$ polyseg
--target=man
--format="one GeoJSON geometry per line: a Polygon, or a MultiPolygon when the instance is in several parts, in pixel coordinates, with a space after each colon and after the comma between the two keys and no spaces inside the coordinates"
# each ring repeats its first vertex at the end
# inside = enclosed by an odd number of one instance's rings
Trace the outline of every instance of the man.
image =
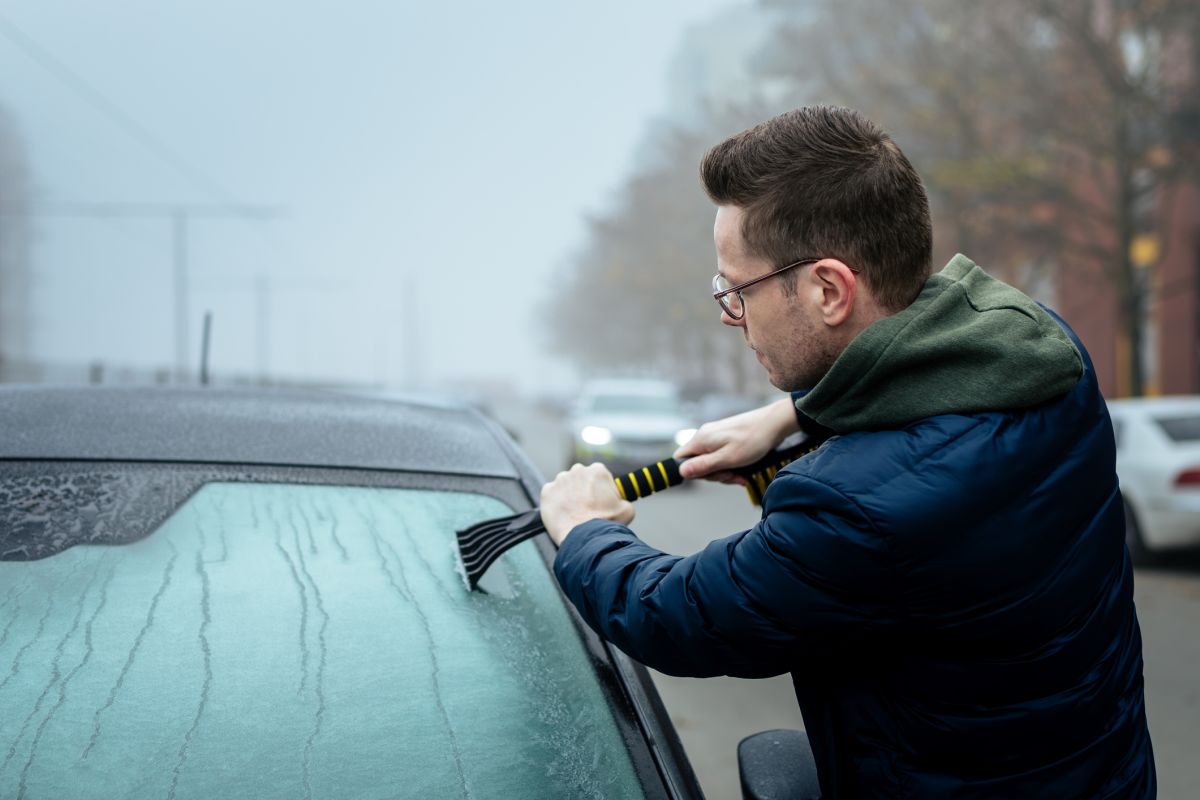
{"type": "Polygon", "coordinates": [[[1155,796],[1155,773],[1144,708],[1140,633],[1134,609],[1111,426],[1090,359],[1063,321],[960,255],[932,276],[930,215],[921,181],[899,148],[879,128],[847,108],[811,107],[784,114],[717,145],[703,159],[701,179],[718,208],[714,228],[722,322],[740,330],[775,386],[794,393],[790,400],[706,426],[681,450],[684,477],[730,480],[729,469],[755,461],[805,421],[835,434],[816,451],[785,468],[767,490],[760,523],[684,559],[642,544],[626,526],[634,517],[603,466],[575,466],[542,489],[542,520],[560,548],[554,569],[563,589],[591,626],[634,658],[671,675],[763,677],[791,672],[825,797],[1138,798],[1155,796]]]}

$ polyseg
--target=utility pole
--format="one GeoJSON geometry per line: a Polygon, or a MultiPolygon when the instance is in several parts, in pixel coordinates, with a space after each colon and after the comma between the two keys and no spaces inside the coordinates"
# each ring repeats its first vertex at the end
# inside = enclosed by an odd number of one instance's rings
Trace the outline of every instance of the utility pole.
{"type": "Polygon", "coordinates": [[[255,317],[256,331],[256,372],[261,383],[265,383],[269,368],[269,339],[270,325],[269,321],[270,309],[270,288],[269,277],[264,273],[260,273],[256,278],[255,286],[256,302],[256,313],[255,317]]]}
{"type": "Polygon", "coordinates": [[[188,340],[188,307],[187,230],[188,218],[186,213],[179,208],[171,212],[173,239],[173,264],[175,331],[175,351],[176,367],[178,378],[182,381],[187,374],[189,345],[188,340]]]}
{"type": "Polygon", "coordinates": [[[199,380],[200,384],[206,386],[209,384],[209,359],[212,324],[212,311],[207,311],[204,316],[199,380]]]}
{"type": "MultiPolygon", "coordinates": [[[[409,302],[401,309],[403,346],[403,360],[405,371],[405,383],[410,390],[420,389],[424,378],[421,372],[421,349],[419,341],[420,323],[418,312],[421,302],[409,302]]],[[[420,298],[420,292],[416,276],[410,273],[406,278],[405,291],[409,298],[420,298]]]]}
{"type": "Polygon", "coordinates": [[[189,204],[96,202],[57,204],[28,211],[31,216],[85,218],[145,218],[170,220],[172,229],[173,301],[175,320],[175,365],[177,380],[182,381],[191,373],[189,333],[189,294],[188,243],[189,225],[193,219],[224,219],[261,222],[280,216],[284,213],[282,208],[274,206],[241,204],[189,204]]]}
{"type": "MultiPolygon", "coordinates": [[[[264,270],[260,270],[255,276],[252,290],[254,310],[254,366],[256,379],[260,385],[266,385],[270,379],[271,333],[274,319],[282,309],[286,318],[288,309],[295,311],[294,305],[280,299],[285,292],[319,291],[323,300],[328,301],[332,294],[346,289],[345,281],[306,280],[300,279],[275,279],[264,270]]],[[[308,331],[311,326],[319,329],[319,325],[311,313],[306,315],[307,327],[301,327],[298,333],[290,339],[301,347],[301,357],[306,365],[311,355],[311,342],[308,331]]],[[[209,274],[211,278],[228,284],[244,279],[244,275],[233,276],[229,275],[209,274]]],[[[210,291],[227,291],[246,294],[245,286],[224,285],[210,291]]]]}

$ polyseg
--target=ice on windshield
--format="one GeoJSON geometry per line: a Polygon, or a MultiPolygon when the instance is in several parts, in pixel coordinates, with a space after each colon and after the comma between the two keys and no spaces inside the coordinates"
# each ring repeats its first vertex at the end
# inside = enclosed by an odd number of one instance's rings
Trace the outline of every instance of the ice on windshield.
{"type": "Polygon", "coordinates": [[[203,486],[150,537],[125,545],[78,545],[45,560],[0,563],[0,797],[107,798],[602,798],[642,796],[633,769],[590,662],[532,541],[516,547],[493,567],[503,592],[468,592],[454,569],[453,531],[511,510],[491,497],[449,492],[272,484],[217,483],[203,486]]]}
{"type": "Polygon", "coordinates": [[[124,469],[101,470],[70,464],[42,465],[33,475],[23,464],[0,464],[0,560],[30,560],[44,558],[80,543],[123,544],[146,536],[207,480],[215,479],[217,473],[203,469],[124,469]]]}

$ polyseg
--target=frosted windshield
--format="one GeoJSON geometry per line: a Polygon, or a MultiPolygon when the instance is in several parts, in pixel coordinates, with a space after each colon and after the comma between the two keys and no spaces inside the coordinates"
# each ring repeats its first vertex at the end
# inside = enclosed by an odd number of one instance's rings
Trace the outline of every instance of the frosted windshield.
{"type": "Polygon", "coordinates": [[[468,592],[454,568],[454,530],[511,510],[491,497],[451,492],[280,484],[212,483],[199,490],[147,538],[125,545],[79,545],[46,559],[0,563],[0,796],[71,798],[602,798],[642,796],[633,768],[589,660],[532,541],[516,547],[492,568],[490,593],[468,592]]]}

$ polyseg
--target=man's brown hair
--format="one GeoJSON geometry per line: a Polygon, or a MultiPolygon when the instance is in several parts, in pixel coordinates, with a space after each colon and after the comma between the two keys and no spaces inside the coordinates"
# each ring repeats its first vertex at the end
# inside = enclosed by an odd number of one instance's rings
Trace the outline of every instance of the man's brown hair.
{"type": "MultiPolygon", "coordinates": [[[[733,205],[743,209],[742,235],[751,255],[767,259],[776,269],[803,257],[836,258],[859,270],[878,301],[889,311],[900,311],[914,300],[931,271],[932,231],[927,197],[920,178],[900,149],[882,129],[852,109],[828,106],[809,106],[785,113],[727,139],[709,150],[700,164],[701,179],[710,198],[719,205],[733,205]]],[[[795,290],[794,272],[780,276],[788,292],[795,290]]]]}

